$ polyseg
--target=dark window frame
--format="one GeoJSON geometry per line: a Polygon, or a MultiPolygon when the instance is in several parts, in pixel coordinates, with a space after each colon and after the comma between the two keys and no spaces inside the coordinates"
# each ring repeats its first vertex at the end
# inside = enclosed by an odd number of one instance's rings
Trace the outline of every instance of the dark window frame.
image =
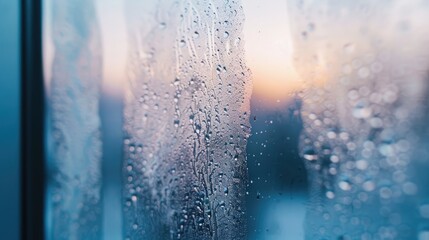
{"type": "Polygon", "coordinates": [[[44,151],[45,133],[44,119],[45,115],[45,103],[42,56],[42,4],[41,0],[21,0],[20,18],[21,22],[21,93],[21,114],[20,118],[21,134],[21,197],[21,239],[25,240],[36,239],[45,239],[44,227],[45,183],[45,155],[44,151]]]}

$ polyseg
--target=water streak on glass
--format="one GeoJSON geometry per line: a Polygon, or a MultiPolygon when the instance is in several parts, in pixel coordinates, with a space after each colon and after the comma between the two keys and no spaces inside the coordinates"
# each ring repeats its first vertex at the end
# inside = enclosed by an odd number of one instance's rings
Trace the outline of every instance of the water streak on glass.
{"type": "Polygon", "coordinates": [[[48,139],[49,151],[48,167],[49,173],[47,230],[49,239],[101,239],[100,196],[100,160],[101,156],[100,123],[98,112],[99,95],[101,76],[101,59],[99,30],[96,19],[94,6],[92,1],[77,0],[79,1],[53,1],[50,10],[52,14],[52,33],[50,37],[54,44],[54,57],[52,67],[52,78],[50,82],[50,93],[48,97],[49,111],[49,135],[48,139]]]}
{"type": "Polygon", "coordinates": [[[240,1],[204,1],[200,0],[182,1],[163,0],[154,2],[128,0],[127,6],[130,46],[128,73],[129,81],[126,92],[125,123],[124,200],[124,234],[127,239],[244,239],[246,228],[244,197],[247,177],[245,148],[250,129],[248,119],[250,87],[249,72],[244,63],[242,31],[244,17],[240,1]]]}

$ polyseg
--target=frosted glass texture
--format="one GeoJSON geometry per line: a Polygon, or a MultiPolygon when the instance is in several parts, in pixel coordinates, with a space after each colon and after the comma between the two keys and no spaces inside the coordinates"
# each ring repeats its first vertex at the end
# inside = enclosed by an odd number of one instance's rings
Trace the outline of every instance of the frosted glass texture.
{"type": "Polygon", "coordinates": [[[101,217],[100,191],[101,183],[100,168],[101,152],[100,129],[100,121],[98,113],[98,100],[101,76],[101,64],[100,37],[93,2],[85,0],[77,1],[52,1],[49,9],[52,15],[50,38],[54,46],[54,55],[51,70],[52,77],[49,81],[48,93],[48,154],[47,233],[48,239],[101,239],[101,217]]]}

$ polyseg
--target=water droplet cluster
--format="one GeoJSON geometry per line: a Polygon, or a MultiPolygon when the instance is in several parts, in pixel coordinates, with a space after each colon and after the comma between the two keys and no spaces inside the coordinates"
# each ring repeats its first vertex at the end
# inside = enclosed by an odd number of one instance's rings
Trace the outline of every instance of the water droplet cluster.
{"type": "MultiPolygon", "coordinates": [[[[125,236],[130,239],[241,239],[245,236],[244,199],[247,173],[245,148],[249,131],[248,115],[249,107],[249,72],[243,61],[242,25],[244,19],[240,1],[175,1],[163,0],[145,12],[138,12],[136,27],[130,34],[129,79],[125,108],[125,131],[124,192],[125,236]]],[[[134,20],[130,16],[131,26],[134,20]]]]}
{"type": "Polygon", "coordinates": [[[300,142],[301,155],[309,171],[311,187],[306,229],[309,239],[418,239],[420,230],[429,224],[418,209],[426,209],[420,202],[426,202],[429,196],[427,189],[428,178],[419,168],[429,169],[428,157],[422,157],[427,139],[420,131],[427,128],[427,111],[428,79],[427,70],[429,59],[427,53],[421,53],[429,39],[429,30],[420,31],[422,26],[428,27],[426,21],[422,22],[419,18],[428,13],[429,9],[422,1],[413,1],[407,4],[399,1],[376,3],[365,1],[358,4],[352,1],[333,4],[329,1],[319,1],[315,4],[308,1],[294,1],[290,9],[296,24],[294,34],[296,53],[296,67],[305,82],[304,91],[300,93],[303,100],[302,116],[304,127],[300,142]],[[412,22],[421,27],[414,29],[409,24],[406,35],[397,25],[405,19],[408,23],[412,22]],[[403,6],[412,9],[413,17],[400,11],[403,6]],[[306,30],[304,39],[302,29],[307,29],[311,23],[313,31],[306,30]]]}

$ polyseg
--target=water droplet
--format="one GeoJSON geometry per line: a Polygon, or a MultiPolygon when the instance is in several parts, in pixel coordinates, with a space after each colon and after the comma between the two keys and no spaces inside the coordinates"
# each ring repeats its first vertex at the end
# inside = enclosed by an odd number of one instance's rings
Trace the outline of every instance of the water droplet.
{"type": "Polygon", "coordinates": [[[182,39],[182,40],[179,41],[179,45],[180,47],[184,47],[186,45],[186,41],[182,39]]]}
{"type": "Polygon", "coordinates": [[[369,124],[370,122],[371,127],[376,129],[384,127],[383,126],[383,122],[380,118],[374,117],[376,118],[371,118],[369,124]]]}
{"type": "Polygon", "coordinates": [[[327,191],[326,193],[326,197],[329,199],[334,199],[335,198],[335,194],[331,191],[327,191]]]}
{"type": "Polygon", "coordinates": [[[305,159],[309,161],[314,161],[318,159],[318,156],[316,152],[313,148],[307,148],[306,150],[305,148],[303,155],[304,159],[305,159]]]}
{"type": "Polygon", "coordinates": [[[204,218],[200,217],[199,217],[197,221],[197,223],[200,225],[198,226],[202,226],[204,222],[204,218]]]}
{"type": "Polygon", "coordinates": [[[330,158],[330,161],[334,163],[338,163],[340,159],[339,158],[338,156],[334,155],[333,154],[330,158]]]}
{"type": "Polygon", "coordinates": [[[365,191],[370,192],[374,190],[375,190],[375,185],[373,181],[367,181],[363,183],[362,186],[362,187],[365,191]]]}
{"type": "Polygon", "coordinates": [[[387,199],[391,197],[392,195],[392,190],[388,187],[382,187],[381,189],[380,187],[379,193],[381,198],[387,199]]]}
{"type": "Polygon", "coordinates": [[[395,155],[395,150],[393,145],[389,143],[384,143],[379,146],[379,149],[378,149],[380,153],[384,156],[391,157],[395,155]]]}
{"type": "Polygon", "coordinates": [[[372,112],[371,107],[367,105],[366,101],[359,101],[359,102],[355,104],[352,114],[355,118],[362,119],[370,117],[372,112]]]}
{"type": "Polygon", "coordinates": [[[217,75],[218,74],[220,74],[222,70],[222,66],[220,65],[219,64],[216,68],[217,75]]]}
{"type": "Polygon", "coordinates": [[[383,101],[386,103],[392,103],[396,102],[396,101],[398,97],[397,93],[398,91],[395,85],[394,87],[390,87],[385,90],[382,96],[383,101]]]}
{"type": "Polygon", "coordinates": [[[420,205],[419,209],[420,215],[424,218],[429,219],[429,203],[425,204],[420,205]]]}
{"type": "Polygon", "coordinates": [[[330,139],[335,139],[337,135],[335,132],[331,131],[330,130],[327,134],[327,137],[330,139]]]}
{"type": "Polygon", "coordinates": [[[177,86],[180,84],[180,79],[176,78],[173,83],[176,87],[177,86]]]}
{"type": "Polygon", "coordinates": [[[351,184],[347,181],[340,181],[338,185],[339,185],[340,189],[344,190],[342,191],[347,191],[351,190],[351,184]]]}
{"type": "Polygon", "coordinates": [[[410,182],[407,182],[403,184],[402,187],[403,192],[408,195],[414,195],[418,192],[418,188],[417,187],[414,183],[410,182]]]}
{"type": "Polygon", "coordinates": [[[131,145],[129,146],[129,150],[131,153],[135,151],[135,146],[131,145]]]}
{"type": "Polygon", "coordinates": [[[179,127],[180,121],[176,119],[175,121],[174,119],[174,125],[176,128],[179,127]]]}
{"type": "Polygon", "coordinates": [[[237,46],[240,44],[241,40],[241,38],[239,37],[237,37],[234,42],[234,45],[237,46]]]}
{"type": "Polygon", "coordinates": [[[193,38],[195,39],[199,37],[199,34],[196,30],[193,34],[193,38]]]}
{"type": "Polygon", "coordinates": [[[369,77],[370,73],[369,69],[365,67],[363,67],[359,69],[358,74],[360,78],[365,79],[369,77]]]}
{"type": "Polygon", "coordinates": [[[127,165],[127,171],[131,172],[133,168],[132,165],[128,164],[130,165],[127,165]]]}
{"type": "Polygon", "coordinates": [[[356,161],[356,165],[355,163],[357,169],[362,170],[363,170],[367,169],[368,165],[368,162],[365,160],[360,160],[356,161]]]}

